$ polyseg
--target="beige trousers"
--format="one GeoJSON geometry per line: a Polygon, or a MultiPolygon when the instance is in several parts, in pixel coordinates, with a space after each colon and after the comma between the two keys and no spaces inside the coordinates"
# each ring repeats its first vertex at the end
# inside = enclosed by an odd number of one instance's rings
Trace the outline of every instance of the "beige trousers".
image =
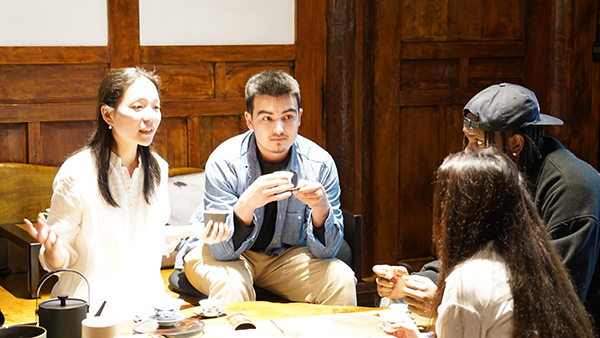
{"type": "Polygon", "coordinates": [[[250,301],[257,300],[253,285],[260,287],[295,302],[345,306],[346,305],[355,306],[357,302],[356,297],[356,279],[351,268],[339,259],[316,259],[305,245],[288,249],[280,256],[269,256],[261,252],[246,251],[235,261],[220,261],[213,258],[208,249],[207,245],[200,244],[186,255],[184,259],[186,276],[191,284],[201,292],[212,297],[220,299],[225,302],[250,301]]]}

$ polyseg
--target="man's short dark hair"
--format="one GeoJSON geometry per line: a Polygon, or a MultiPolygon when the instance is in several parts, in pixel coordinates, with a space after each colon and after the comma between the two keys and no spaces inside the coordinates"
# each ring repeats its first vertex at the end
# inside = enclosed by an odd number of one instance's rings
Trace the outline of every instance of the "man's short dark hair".
{"type": "Polygon", "coordinates": [[[288,94],[291,94],[295,96],[298,104],[298,108],[300,108],[300,90],[298,82],[293,77],[281,70],[265,70],[251,77],[248,81],[245,88],[245,98],[247,111],[251,114],[253,113],[253,104],[254,98],[260,95],[268,95],[276,97],[288,94]]]}

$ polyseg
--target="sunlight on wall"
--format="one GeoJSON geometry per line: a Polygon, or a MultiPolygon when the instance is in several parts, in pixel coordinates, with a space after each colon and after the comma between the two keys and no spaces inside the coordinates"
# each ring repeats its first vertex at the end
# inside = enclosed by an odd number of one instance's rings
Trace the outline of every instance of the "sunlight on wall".
{"type": "Polygon", "coordinates": [[[63,0],[59,1],[37,0],[0,0],[0,46],[108,46],[108,38],[107,0],[63,0]]]}
{"type": "MultiPolygon", "coordinates": [[[[295,0],[140,0],[140,45],[241,45],[264,44],[295,44],[295,0]]],[[[107,0],[62,0],[58,1],[38,0],[0,0],[0,46],[108,46],[108,19],[107,0]]]]}
{"type": "Polygon", "coordinates": [[[141,45],[239,45],[262,44],[295,44],[295,0],[289,0],[140,0],[140,35],[141,45]]]}

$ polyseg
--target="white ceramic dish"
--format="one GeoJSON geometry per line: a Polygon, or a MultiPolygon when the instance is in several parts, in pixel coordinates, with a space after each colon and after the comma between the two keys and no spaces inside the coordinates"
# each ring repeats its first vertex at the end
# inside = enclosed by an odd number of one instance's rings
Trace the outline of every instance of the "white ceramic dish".
{"type": "MultiPolygon", "coordinates": [[[[205,325],[203,321],[193,318],[186,318],[177,322],[173,326],[167,327],[160,327],[156,321],[154,320],[147,319],[133,325],[133,332],[141,334],[146,334],[150,337],[184,338],[198,337],[202,337],[205,325]]],[[[139,337],[136,334],[135,337],[139,337]]]]}
{"type": "Polygon", "coordinates": [[[175,318],[168,319],[164,319],[158,318],[154,315],[150,316],[149,319],[156,321],[159,325],[161,327],[167,327],[172,326],[177,322],[178,322],[186,318],[186,315],[179,312],[175,318]]]}
{"type": "Polygon", "coordinates": [[[219,310],[217,314],[213,315],[207,315],[202,312],[193,312],[196,314],[202,317],[210,318],[217,317],[224,315],[226,313],[227,309],[226,307],[219,307],[219,310]]]}

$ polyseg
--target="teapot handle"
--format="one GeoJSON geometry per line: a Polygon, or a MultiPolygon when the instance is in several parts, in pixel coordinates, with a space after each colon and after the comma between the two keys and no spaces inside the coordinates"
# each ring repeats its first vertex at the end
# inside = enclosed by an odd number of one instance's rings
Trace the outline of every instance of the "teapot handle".
{"type": "Polygon", "coordinates": [[[39,283],[36,294],[36,314],[37,316],[38,308],[38,300],[40,297],[40,292],[43,285],[49,278],[56,274],[64,272],[72,272],[78,274],[83,278],[87,285],[88,291],[88,299],[86,309],[86,313],[89,313],[90,299],[91,301],[90,294],[90,288],[88,280],[85,277],[82,273],[76,270],[70,269],[68,269],[64,268],[66,269],[59,269],[49,272],[45,275],[42,278],[39,283]]]}

